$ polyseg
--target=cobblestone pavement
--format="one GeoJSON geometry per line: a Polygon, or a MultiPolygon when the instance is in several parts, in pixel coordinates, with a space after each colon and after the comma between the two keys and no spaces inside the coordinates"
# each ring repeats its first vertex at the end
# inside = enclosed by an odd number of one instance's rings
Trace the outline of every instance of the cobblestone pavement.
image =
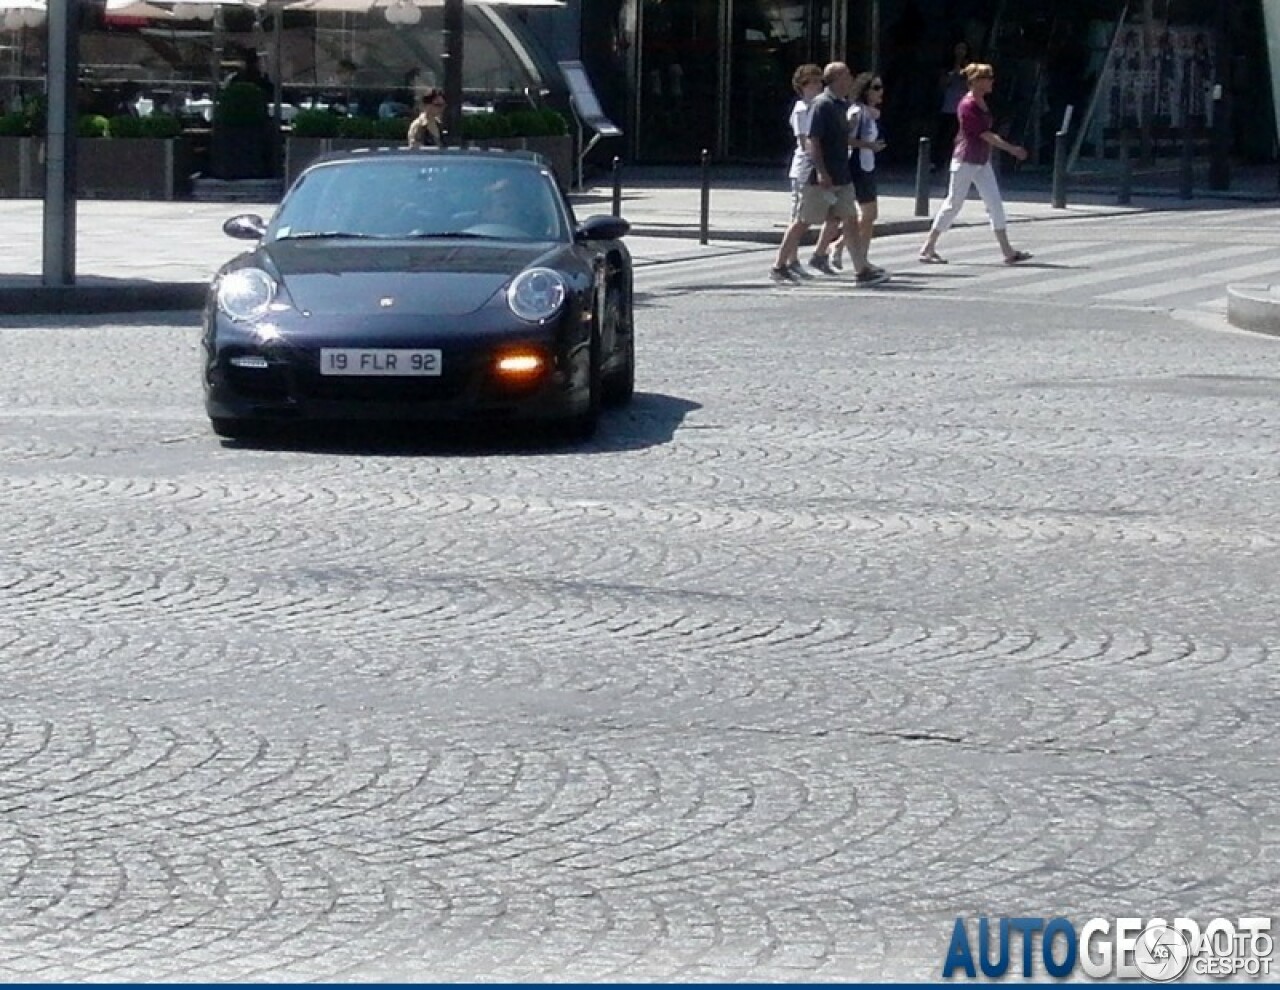
{"type": "Polygon", "coordinates": [[[31,317],[0,336],[0,978],[11,980],[818,980],[937,978],[956,915],[1275,915],[1280,881],[1275,576],[1280,518],[1280,387],[1275,340],[1066,301],[864,291],[855,298],[725,286],[694,293],[661,288],[673,265],[642,269],[640,395],[582,448],[468,437],[420,448],[358,439],[246,449],[214,441],[198,404],[196,328],[141,320],[57,327],[31,317]]]}

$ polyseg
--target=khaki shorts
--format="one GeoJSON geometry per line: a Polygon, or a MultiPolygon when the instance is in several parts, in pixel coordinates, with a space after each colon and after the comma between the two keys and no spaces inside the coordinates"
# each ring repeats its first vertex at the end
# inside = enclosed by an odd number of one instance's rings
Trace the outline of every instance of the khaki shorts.
{"type": "Polygon", "coordinates": [[[801,205],[803,196],[803,192],[807,183],[801,179],[791,179],[791,214],[790,218],[793,222],[800,220],[801,205]]]}
{"type": "Polygon", "coordinates": [[[825,188],[815,183],[805,186],[801,198],[799,213],[799,219],[808,224],[815,226],[824,223],[829,218],[841,219],[856,218],[857,208],[854,187],[850,184],[825,188]]]}

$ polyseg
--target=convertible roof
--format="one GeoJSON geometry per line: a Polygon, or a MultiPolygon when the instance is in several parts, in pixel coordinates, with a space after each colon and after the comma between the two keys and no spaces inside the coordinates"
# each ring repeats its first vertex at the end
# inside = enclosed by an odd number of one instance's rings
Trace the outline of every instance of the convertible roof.
{"type": "Polygon", "coordinates": [[[437,158],[445,160],[501,161],[505,162],[526,161],[533,166],[544,168],[548,166],[543,156],[532,151],[513,149],[487,148],[409,148],[402,146],[396,146],[359,148],[326,153],[313,161],[312,166],[330,162],[380,159],[425,158],[437,158]]]}

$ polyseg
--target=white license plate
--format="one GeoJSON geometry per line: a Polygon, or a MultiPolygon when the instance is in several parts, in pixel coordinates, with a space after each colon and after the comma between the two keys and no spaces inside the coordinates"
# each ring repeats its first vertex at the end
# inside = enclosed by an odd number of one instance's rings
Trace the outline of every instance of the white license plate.
{"type": "Polygon", "coordinates": [[[320,352],[320,374],[327,376],[391,376],[395,377],[440,376],[442,372],[442,352],[436,349],[346,348],[322,348],[320,352]]]}

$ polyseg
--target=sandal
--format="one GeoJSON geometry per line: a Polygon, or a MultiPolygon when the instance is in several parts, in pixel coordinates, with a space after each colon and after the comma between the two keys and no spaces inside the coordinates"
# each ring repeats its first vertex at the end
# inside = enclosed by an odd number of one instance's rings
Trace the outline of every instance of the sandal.
{"type": "Polygon", "coordinates": [[[1004,263],[1008,265],[1012,265],[1029,260],[1033,257],[1031,253],[1019,250],[1005,257],[1004,263]]]}
{"type": "Polygon", "coordinates": [[[931,252],[919,254],[919,262],[926,264],[947,264],[947,260],[941,256],[935,251],[931,252]]]}

